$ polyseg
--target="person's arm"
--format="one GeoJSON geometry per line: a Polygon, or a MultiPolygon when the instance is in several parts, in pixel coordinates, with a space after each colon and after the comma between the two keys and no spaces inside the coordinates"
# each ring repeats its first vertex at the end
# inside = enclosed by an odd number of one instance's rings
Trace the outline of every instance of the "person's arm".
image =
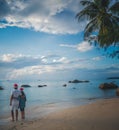
{"type": "Polygon", "coordinates": [[[25,103],[27,101],[26,96],[27,95],[23,92],[24,93],[25,103]]]}
{"type": "Polygon", "coordinates": [[[25,96],[25,101],[27,101],[26,94],[25,96]]]}
{"type": "Polygon", "coordinates": [[[12,96],[11,94],[10,101],[10,107],[12,104],[13,94],[12,96]]]}

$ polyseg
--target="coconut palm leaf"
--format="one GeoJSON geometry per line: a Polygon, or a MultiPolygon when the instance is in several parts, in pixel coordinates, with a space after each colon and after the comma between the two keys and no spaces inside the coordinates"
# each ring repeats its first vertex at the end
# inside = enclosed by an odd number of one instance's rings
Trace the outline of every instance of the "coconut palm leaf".
{"type": "Polygon", "coordinates": [[[76,19],[77,17],[79,21],[81,17],[83,17],[87,16],[88,20],[89,19],[96,17],[98,10],[97,5],[92,2],[88,1],[82,1],[80,2],[84,5],[87,5],[83,10],[76,15],[76,19]]]}
{"type": "Polygon", "coordinates": [[[109,8],[109,12],[110,11],[113,13],[115,13],[119,15],[119,2],[117,2],[109,8]]]}
{"type": "Polygon", "coordinates": [[[88,0],[83,0],[80,2],[83,6],[88,5],[92,5],[90,4],[94,3],[88,0]]]}
{"type": "Polygon", "coordinates": [[[83,10],[79,12],[76,16],[78,19],[79,22],[82,17],[85,18],[86,18],[90,21],[89,22],[85,28],[84,31],[84,38],[89,36],[95,31],[99,32],[98,33],[97,38],[98,36],[98,42],[101,47],[107,47],[111,45],[115,45],[118,41],[119,43],[119,17],[116,13],[115,15],[114,12],[119,13],[119,2],[114,3],[113,0],[94,0],[90,1],[88,0],[84,0],[80,3],[84,6],[85,6],[83,10]]]}
{"type": "Polygon", "coordinates": [[[97,5],[100,9],[104,8],[108,8],[110,1],[111,0],[92,0],[93,4],[97,5]]]}
{"type": "Polygon", "coordinates": [[[93,33],[91,32],[97,29],[98,28],[98,24],[97,23],[96,18],[95,18],[89,22],[86,26],[84,30],[84,37],[87,37],[91,35],[89,34],[93,33]]]}

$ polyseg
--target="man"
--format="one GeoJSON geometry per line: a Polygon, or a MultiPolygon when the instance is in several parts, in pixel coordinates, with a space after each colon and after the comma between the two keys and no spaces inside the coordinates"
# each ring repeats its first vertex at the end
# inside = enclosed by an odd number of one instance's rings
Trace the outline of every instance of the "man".
{"type": "Polygon", "coordinates": [[[21,93],[18,89],[18,84],[14,84],[14,89],[11,94],[10,101],[11,111],[12,121],[14,121],[15,116],[16,118],[16,122],[18,119],[18,115],[19,101],[19,97],[21,94],[21,93]]]}

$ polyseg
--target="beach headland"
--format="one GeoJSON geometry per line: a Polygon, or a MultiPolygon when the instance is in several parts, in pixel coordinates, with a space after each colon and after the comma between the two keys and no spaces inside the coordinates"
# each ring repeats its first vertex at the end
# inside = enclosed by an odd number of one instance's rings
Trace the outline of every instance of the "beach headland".
{"type": "Polygon", "coordinates": [[[28,121],[29,120],[14,122],[9,123],[6,125],[0,125],[0,129],[3,130],[119,130],[119,100],[118,98],[114,98],[112,99],[105,99],[98,101],[97,101],[94,103],[89,104],[77,107],[68,108],[61,110],[57,112],[53,112],[43,117],[36,120],[32,120],[28,121]]]}

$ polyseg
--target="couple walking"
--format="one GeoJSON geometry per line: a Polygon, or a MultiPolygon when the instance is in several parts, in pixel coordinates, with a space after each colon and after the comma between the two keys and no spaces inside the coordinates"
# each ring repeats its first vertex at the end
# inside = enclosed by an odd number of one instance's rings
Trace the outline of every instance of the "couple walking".
{"type": "Polygon", "coordinates": [[[12,120],[13,122],[16,118],[16,122],[18,119],[18,110],[20,107],[21,115],[21,119],[25,119],[25,110],[26,96],[23,90],[25,90],[21,87],[19,91],[18,89],[18,84],[14,84],[14,89],[11,94],[10,100],[11,112],[12,120]]]}

